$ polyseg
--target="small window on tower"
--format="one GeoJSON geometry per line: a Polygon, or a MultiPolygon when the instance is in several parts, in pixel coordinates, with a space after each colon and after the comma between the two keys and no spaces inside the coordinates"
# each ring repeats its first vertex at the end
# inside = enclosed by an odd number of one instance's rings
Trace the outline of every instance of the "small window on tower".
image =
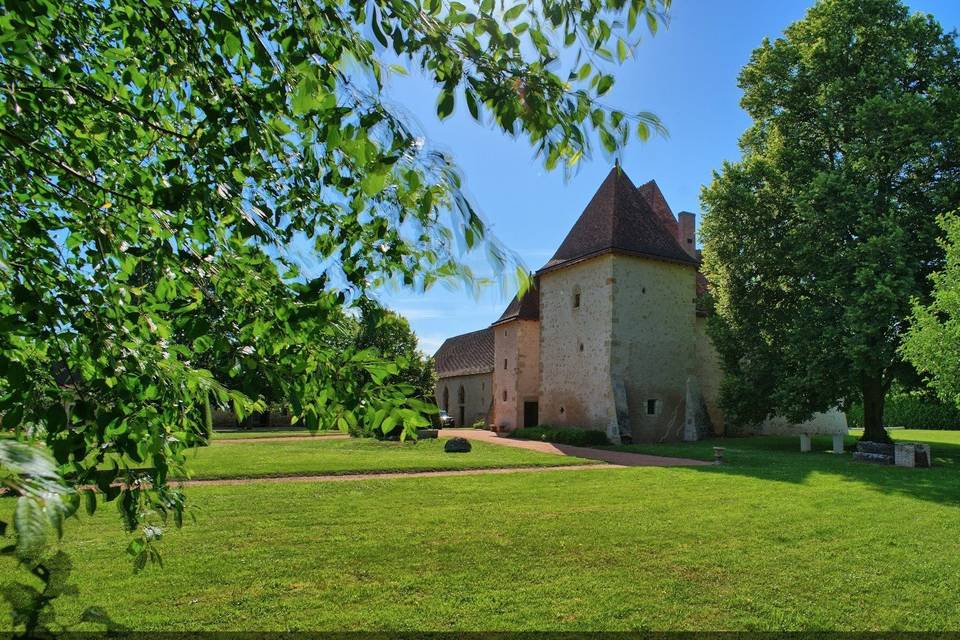
{"type": "Polygon", "coordinates": [[[575,287],[573,294],[573,308],[577,310],[580,306],[581,300],[581,292],[579,287],[575,287]]]}
{"type": "Polygon", "coordinates": [[[503,367],[505,371],[507,368],[507,359],[504,359],[504,363],[503,367]]]}
{"type": "Polygon", "coordinates": [[[648,399],[646,402],[646,415],[651,416],[656,416],[660,415],[661,411],[662,404],[660,400],[654,399],[648,399]]]}
{"type": "Polygon", "coordinates": [[[508,401],[507,400],[507,392],[508,391],[504,390],[502,396],[504,402],[508,401]]]}

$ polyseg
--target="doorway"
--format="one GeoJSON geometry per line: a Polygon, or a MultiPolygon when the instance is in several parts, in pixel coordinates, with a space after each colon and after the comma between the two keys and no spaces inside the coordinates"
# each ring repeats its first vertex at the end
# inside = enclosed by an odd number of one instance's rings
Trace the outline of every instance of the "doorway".
{"type": "Polygon", "coordinates": [[[465,408],[462,404],[459,408],[459,421],[458,426],[465,426],[465,408]]]}
{"type": "Polygon", "coordinates": [[[539,421],[538,418],[538,401],[525,401],[523,407],[523,427],[530,427],[537,426],[539,421]]]}

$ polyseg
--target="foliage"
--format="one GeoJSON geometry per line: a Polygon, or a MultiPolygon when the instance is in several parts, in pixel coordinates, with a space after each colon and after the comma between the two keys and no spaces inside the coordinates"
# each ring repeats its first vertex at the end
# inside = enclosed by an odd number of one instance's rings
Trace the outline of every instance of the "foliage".
{"type": "Polygon", "coordinates": [[[528,440],[536,440],[576,446],[589,446],[606,445],[610,443],[605,433],[597,430],[566,427],[536,426],[516,429],[510,433],[510,437],[528,440]]]}
{"type": "Polygon", "coordinates": [[[960,191],[960,61],[955,41],[931,16],[912,14],[898,0],[821,0],[775,41],[764,40],[741,73],[742,104],[754,122],[741,138],[742,160],[725,164],[703,191],[703,271],[710,282],[714,312],[710,330],[725,371],[720,397],[731,423],[755,424],[773,413],[800,423],[815,412],[860,400],[866,408],[865,439],[887,439],[882,423],[883,398],[890,385],[907,367],[897,351],[909,322],[911,296],[923,296],[929,288],[928,273],[942,263],[942,251],[937,245],[936,214],[955,207],[960,191]]]}
{"type": "Polygon", "coordinates": [[[384,359],[396,364],[397,371],[390,379],[395,382],[409,386],[408,395],[432,403],[436,381],[436,374],[431,358],[425,356],[419,351],[417,337],[405,318],[370,299],[359,300],[360,316],[356,325],[354,344],[361,349],[372,349],[384,359]]]}
{"type": "Polygon", "coordinates": [[[371,350],[339,345],[346,329],[344,306],[388,279],[422,289],[441,279],[472,279],[458,248],[485,248],[496,268],[510,262],[461,191],[461,177],[450,159],[425,145],[380,94],[389,77],[415,65],[438,85],[438,115],[448,117],[460,95],[473,116],[530,142],[548,168],[591,154],[594,135],[611,154],[634,132],[642,138],[661,125],[651,114],[627,114],[599,103],[614,81],[599,59],[625,58],[637,40],[637,21],[654,31],[663,18],[667,0],[558,0],[508,7],[490,0],[469,8],[458,2],[242,0],[222,4],[176,0],[111,0],[67,3],[50,0],[0,0],[0,409],[5,430],[44,441],[69,485],[96,484],[94,499],[118,500],[126,529],[140,532],[129,548],[138,566],[159,530],[150,514],[172,513],[179,524],[184,500],[166,481],[185,467],[187,449],[208,437],[212,409],[230,406],[241,418],[273,399],[248,396],[262,388],[291,403],[294,415],[309,428],[413,430],[426,424],[430,407],[390,380],[400,369],[371,350]]]}
{"type": "MultiPolygon", "coordinates": [[[[960,409],[960,215],[954,213],[940,218],[940,223],[945,236],[941,241],[946,254],[946,262],[942,270],[930,275],[933,288],[929,302],[925,304],[918,300],[914,301],[912,325],[903,343],[902,352],[918,370],[929,376],[929,383],[943,401],[960,409]]],[[[960,426],[960,420],[954,420],[954,426],[960,426]]]]}
{"type": "MultiPolygon", "coordinates": [[[[909,394],[891,394],[886,397],[884,408],[885,423],[892,427],[902,427],[907,429],[948,430],[960,430],[960,411],[952,405],[944,403],[933,398],[909,394]]],[[[848,424],[851,428],[863,428],[863,406],[856,402],[846,412],[848,424]]]]}

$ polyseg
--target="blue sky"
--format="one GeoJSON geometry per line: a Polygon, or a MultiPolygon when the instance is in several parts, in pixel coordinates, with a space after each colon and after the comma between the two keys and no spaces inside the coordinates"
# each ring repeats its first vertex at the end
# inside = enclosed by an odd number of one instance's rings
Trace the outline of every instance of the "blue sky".
{"type": "MultiPolygon", "coordinates": [[[[636,184],[655,178],[675,213],[684,209],[699,213],[698,192],[721,162],[738,158],[737,139],[750,122],[740,107],[736,77],[764,36],[777,37],[787,25],[803,16],[811,0],[674,0],[669,28],[643,40],[633,60],[612,68],[617,82],[605,101],[627,111],[653,111],[669,129],[669,139],[653,138],[645,144],[635,140],[623,156],[623,167],[636,184]]],[[[435,115],[435,90],[430,81],[414,75],[392,79],[387,100],[410,116],[430,145],[451,154],[466,176],[466,190],[499,240],[520,256],[527,267],[535,271],[549,259],[610,169],[611,162],[599,152],[583,162],[574,177],[566,181],[561,170],[546,172],[524,140],[512,138],[474,122],[461,102],[452,116],[441,122],[435,115]]],[[[446,337],[482,328],[497,318],[514,293],[496,285],[479,294],[440,286],[421,294],[406,290],[380,291],[380,300],[409,319],[425,352],[431,355],[446,337]]],[[[908,3],[912,9],[933,14],[948,31],[960,26],[960,0],[914,0],[908,3]]],[[[483,271],[484,260],[470,261],[483,271]]]]}

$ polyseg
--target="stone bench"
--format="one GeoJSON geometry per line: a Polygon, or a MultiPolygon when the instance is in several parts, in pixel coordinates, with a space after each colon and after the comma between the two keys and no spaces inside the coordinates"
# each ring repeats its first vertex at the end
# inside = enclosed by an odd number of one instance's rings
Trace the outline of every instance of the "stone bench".
{"type": "MultiPolygon", "coordinates": [[[[836,434],[832,434],[833,444],[833,453],[844,453],[844,434],[838,433],[836,434]]],[[[812,434],[801,434],[800,437],[801,452],[807,452],[811,451],[812,443],[812,434]]]]}

